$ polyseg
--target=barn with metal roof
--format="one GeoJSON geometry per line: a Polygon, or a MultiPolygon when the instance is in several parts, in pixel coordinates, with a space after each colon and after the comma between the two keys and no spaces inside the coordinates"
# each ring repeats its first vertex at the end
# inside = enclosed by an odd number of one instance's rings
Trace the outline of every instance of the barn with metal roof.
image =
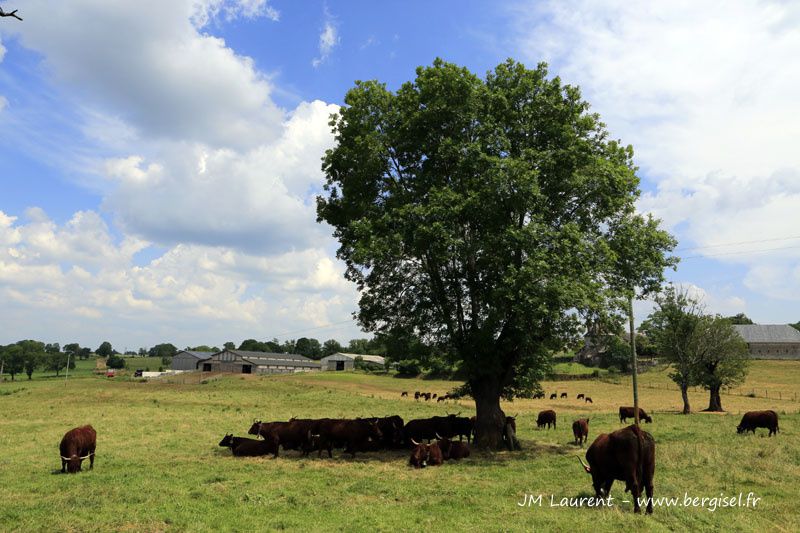
{"type": "Polygon", "coordinates": [[[320,370],[319,363],[301,355],[293,354],[258,352],[227,349],[212,355],[208,360],[198,361],[197,368],[205,372],[220,372],[250,374],[261,374],[307,372],[320,370]]]}
{"type": "Polygon", "coordinates": [[[751,357],[758,359],[800,359],[800,331],[789,325],[770,325],[753,324],[749,325],[734,325],[735,329],[748,345],[751,357]]]}

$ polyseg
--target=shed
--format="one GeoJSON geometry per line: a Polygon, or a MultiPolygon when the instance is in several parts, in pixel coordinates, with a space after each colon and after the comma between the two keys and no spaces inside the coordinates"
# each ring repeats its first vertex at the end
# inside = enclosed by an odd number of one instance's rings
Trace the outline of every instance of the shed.
{"type": "Polygon", "coordinates": [[[233,350],[227,349],[212,355],[209,359],[199,362],[197,368],[207,372],[220,372],[250,374],[289,373],[315,371],[320,369],[320,364],[301,355],[233,350]]]}
{"type": "Polygon", "coordinates": [[[331,355],[324,357],[320,360],[321,370],[326,371],[350,371],[355,369],[355,362],[356,358],[362,358],[367,365],[379,368],[385,368],[385,358],[380,356],[372,355],[353,354],[337,352],[331,355]]]}
{"type": "Polygon", "coordinates": [[[210,359],[214,354],[214,352],[204,352],[180,350],[173,356],[170,368],[173,370],[197,370],[199,361],[204,361],[210,359]]]}
{"type": "Polygon", "coordinates": [[[770,325],[752,324],[750,325],[734,325],[735,329],[748,345],[751,357],[757,359],[783,359],[800,360],[800,331],[789,325],[770,325]]]}

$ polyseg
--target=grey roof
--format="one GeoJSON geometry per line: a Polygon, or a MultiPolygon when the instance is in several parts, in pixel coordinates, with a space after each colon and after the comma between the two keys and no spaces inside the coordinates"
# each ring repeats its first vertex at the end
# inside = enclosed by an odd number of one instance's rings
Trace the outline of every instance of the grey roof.
{"type": "Polygon", "coordinates": [[[754,324],[752,325],[735,325],[733,326],[746,342],[751,343],[800,343],[800,331],[789,325],[760,325],[754,324]]]}
{"type": "Polygon", "coordinates": [[[203,360],[211,358],[216,352],[203,352],[197,351],[179,350],[176,354],[176,356],[180,354],[187,354],[199,360],[203,360]]]}
{"type": "Polygon", "coordinates": [[[274,365],[308,367],[319,367],[319,363],[299,354],[273,353],[252,351],[232,350],[227,350],[237,355],[257,366],[262,365],[274,365]]]}

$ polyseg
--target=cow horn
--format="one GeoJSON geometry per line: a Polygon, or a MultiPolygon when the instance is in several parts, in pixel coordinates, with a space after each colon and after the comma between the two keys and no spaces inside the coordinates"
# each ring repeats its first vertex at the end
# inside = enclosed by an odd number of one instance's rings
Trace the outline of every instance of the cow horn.
{"type": "Polygon", "coordinates": [[[581,464],[587,473],[591,474],[591,468],[585,464],[584,463],[580,457],[581,456],[577,456],[581,464]]]}
{"type": "Polygon", "coordinates": [[[438,432],[435,433],[435,434],[435,435],[437,439],[442,440],[444,439],[438,434],[438,432]]]}
{"type": "Polygon", "coordinates": [[[412,438],[410,440],[415,446],[419,446],[419,443],[417,442],[412,438]]]}

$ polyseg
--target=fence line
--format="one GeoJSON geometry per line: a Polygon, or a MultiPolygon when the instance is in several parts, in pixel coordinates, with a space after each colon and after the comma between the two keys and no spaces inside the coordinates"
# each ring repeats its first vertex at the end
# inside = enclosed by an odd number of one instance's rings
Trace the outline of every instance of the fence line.
{"type": "MultiPolygon", "coordinates": [[[[722,389],[720,392],[725,395],[765,399],[775,399],[796,402],[800,400],[797,392],[780,391],[757,388],[751,388],[750,392],[746,392],[746,389],[722,389]]],[[[664,390],[680,392],[680,388],[676,385],[666,384],[645,384],[639,383],[640,387],[659,390],[664,390]]],[[[707,390],[700,387],[690,387],[688,391],[697,392],[704,392],[707,390]]],[[[620,384],[605,380],[600,381],[612,384],[620,384]]]]}

